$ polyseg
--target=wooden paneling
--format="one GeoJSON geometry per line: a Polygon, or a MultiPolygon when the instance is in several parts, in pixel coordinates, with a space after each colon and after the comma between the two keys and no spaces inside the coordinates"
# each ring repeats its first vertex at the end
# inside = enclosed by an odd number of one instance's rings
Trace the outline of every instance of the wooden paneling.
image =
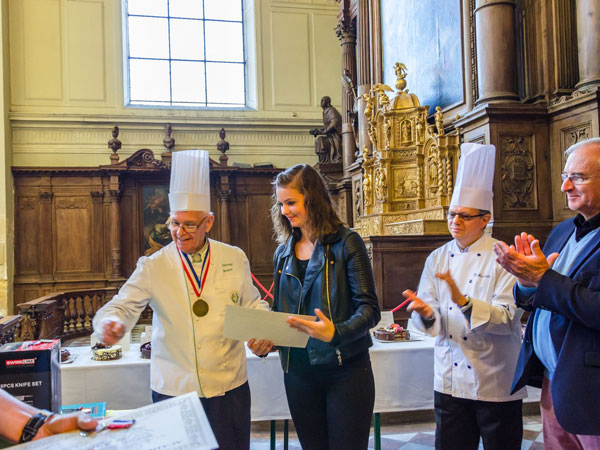
{"type": "MultiPolygon", "coordinates": [[[[18,196],[14,199],[17,206],[15,209],[15,222],[21,225],[15,227],[15,248],[20,249],[15,254],[15,263],[20,269],[21,275],[38,275],[38,264],[39,260],[36,258],[39,245],[39,237],[45,235],[40,233],[39,227],[35,227],[39,222],[39,207],[37,195],[35,197],[24,191],[23,195],[18,196]]],[[[47,232],[51,230],[44,230],[47,232]]]]}
{"type": "MultiPolygon", "coordinates": [[[[403,301],[402,291],[406,289],[417,290],[422,271],[427,257],[435,249],[441,246],[450,240],[452,236],[446,235],[408,236],[372,236],[364,240],[372,261],[380,307],[384,310],[390,310],[403,301]]],[[[409,316],[404,310],[395,314],[396,318],[405,319],[409,316]]]]}
{"type": "Polygon", "coordinates": [[[55,221],[54,225],[56,249],[55,254],[55,273],[59,275],[77,272],[91,272],[92,260],[91,245],[95,237],[91,232],[91,202],[89,198],[77,196],[73,197],[57,197],[55,201],[55,221]]]}
{"type": "MultiPolygon", "coordinates": [[[[144,186],[169,186],[169,166],[154,159],[149,149],[135,152],[131,158],[116,165],[93,168],[13,168],[15,191],[15,256],[14,305],[54,292],[111,287],[119,287],[135,268],[138,258],[144,254],[147,239],[143,232],[144,207],[142,193],[144,186]],[[112,207],[114,201],[118,202],[118,228],[120,232],[120,247],[111,241],[111,228],[115,219],[112,207]],[[120,273],[114,275],[115,257],[120,263],[120,273]]],[[[264,285],[269,286],[272,279],[272,256],[276,246],[273,240],[269,211],[271,200],[271,181],[280,169],[244,169],[214,165],[211,168],[211,205],[216,219],[210,237],[221,241],[223,236],[230,236],[225,242],[242,248],[249,258],[251,269],[264,285]]]]}

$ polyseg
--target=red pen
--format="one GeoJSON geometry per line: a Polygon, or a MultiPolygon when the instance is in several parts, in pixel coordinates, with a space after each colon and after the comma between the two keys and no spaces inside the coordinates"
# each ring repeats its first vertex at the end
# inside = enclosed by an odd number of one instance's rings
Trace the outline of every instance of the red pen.
{"type": "Polygon", "coordinates": [[[397,311],[410,302],[416,297],[416,293],[413,292],[407,299],[391,310],[392,313],[397,311]]]}

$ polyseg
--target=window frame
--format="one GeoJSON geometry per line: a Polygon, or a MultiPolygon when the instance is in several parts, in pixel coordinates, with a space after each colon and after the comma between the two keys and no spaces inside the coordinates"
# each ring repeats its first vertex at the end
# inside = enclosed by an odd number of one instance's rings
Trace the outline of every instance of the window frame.
{"type": "MultiPolygon", "coordinates": [[[[242,49],[243,54],[241,62],[236,61],[206,60],[206,40],[204,44],[204,54],[202,60],[172,59],[170,53],[170,41],[169,45],[169,59],[129,57],[129,19],[128,0],[121,0],[122,32],[123,80],[124,108],[206,111],[241,111],[257,109],[256,100],[257,93],[256,76],[252,71],[256,69],[256,63],[255,36],[249,33],[256,28],[253,22],[249,27],[249,21],[253,21],[255,9],[254,0],[240,0],[242,17],[241,21],[243,42],[242,49]],[[141,103],[132,103],[131,92],[130,59],[156,59],[169,62],[169,101],[153,101],[149,100],[147,104],[141,103]],[[224,104],[220,107],[208,101],[208,86],[206,78],[206,63],[233,63],[243,65],[244,105],[224,104]],[[184,102],[173,101],[172,78],[170,66],[173,61],[197,61],[203,64],[205,76],[204,82],[205,98],[202,106],[199,102],[190,102],[190,106],[180,104],[184,102]]],[[[193,20],[200,20],[204,22],[215,22],[240,23],[240,21],[201,18],[193,20]]],[[[134,17],[158,17],[170,19],[181,17],[143,15],[139,14],[133,14],[134,17]]],[[[204,38],[206,35],[205,25],[203,26],[204,38]]]]}

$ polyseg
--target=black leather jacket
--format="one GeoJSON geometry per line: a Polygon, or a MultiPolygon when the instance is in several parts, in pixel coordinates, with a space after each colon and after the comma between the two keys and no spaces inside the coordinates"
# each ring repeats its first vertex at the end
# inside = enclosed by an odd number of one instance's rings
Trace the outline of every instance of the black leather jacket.
{"type": "MultiPolygon", "coordinates": [[[[333,321],[336,331],[332,342],[327,343],[309,337],[307,349],[311,365],[324,364],[343,364],[344,360],[363,352],[373,345],[369,330],[380,321],[380,313],[371,264],[362,238],[355,232],[341,226],[336,233],[327,235],[317,242],[306,271],[304,282],[299,282],[297,260],[294,256],[295,239],[291,237],[287,244],[280,245],[274,255],[274,295],[273,310],[294,313],[302,311],[314,316],[314,308],[320,308],[323,313],[333,321]]],[[[289,365],[289,347],[279,347],[282,368],[287,372],[289,365]]]]}

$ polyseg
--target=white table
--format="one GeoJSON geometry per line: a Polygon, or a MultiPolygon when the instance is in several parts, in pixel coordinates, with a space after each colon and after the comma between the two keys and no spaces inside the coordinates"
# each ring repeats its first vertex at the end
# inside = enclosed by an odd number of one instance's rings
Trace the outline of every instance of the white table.
{"type": "Polygon", "coordinates": [[[120,410],[137,408],[151,403],[150,376],[150,360],[140,358],[139,344],[131,344],[129,352],[125,352],[121,359],[112,361],[95,361],[91,359],[92,351],[90,347],[66,347],[75,359],[71,364],[61,364],[62,394],[62,405],[106,401],[108,409],[120,410]]]}
{"type": "MultiPolygon", "coordinates": [[[[63,404],[106,401],[108,409],[130,409],[151,403],[150,378],[150,361],[140,357],[139,344],[132,344],[130,350],[122,359],[114,361],[92,361],[90,347],[68,347],[75,360],[72,364],[61,364],[63,404]]],[[[418,336],[419,341],[383,343],[376,341],[370,351],[376,387],[375,412],[386,412],[433,409],[433,338],[418,336]]],[[[247,350],[248,375],[252,398],[251,417],[253,421],[283,419],[290,418],[283,382],[283,375],[278,354],[273,353],[263,360],[253,355],[247,350]]],[[[539,390],[528,388],[531,401],[539,400],[539,390]]]]}

